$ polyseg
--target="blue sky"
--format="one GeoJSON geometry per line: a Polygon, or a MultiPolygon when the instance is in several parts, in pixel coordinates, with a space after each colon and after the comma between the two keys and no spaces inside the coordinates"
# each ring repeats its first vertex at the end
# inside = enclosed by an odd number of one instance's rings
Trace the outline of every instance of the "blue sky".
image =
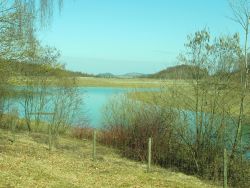
{"type": "Polygon", "coordinates": [[[66,64],[66,68],[72,70],[93,73],[111,72],[115,74],[121,74],[130,72],[152,73],[167,67],[175,65],[177,62],[176,58],[179,53],[184,50],[184,45],[187,35],[193,33],[198,30],[208,27],[212,35],[216,36],[224,34],[231,34],[237,32],[242,32],[240,26],[229,19],[232,13],[227,0],[72,0],[65,0],[63,9],[60,15],[56,13],[49,28],[39,32],[39,38],[45,44],[55,47],[61,51],[62,56],[60,61],[66,64]]]}

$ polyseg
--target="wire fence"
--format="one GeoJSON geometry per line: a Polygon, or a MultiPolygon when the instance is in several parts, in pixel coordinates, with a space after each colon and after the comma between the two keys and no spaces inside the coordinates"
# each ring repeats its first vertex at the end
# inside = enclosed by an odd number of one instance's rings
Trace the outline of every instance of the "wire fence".
{"type": "MultiPolygon", "coordinates": [[[[217,184],[219,184],[225,188],[227,188],[229,184],[230,184],[228,180],[233,177],[229,177],[230,170],[229,165],[229,153],[228,153],[226,148],[224,148],[224,150],[221,154],[220,158],[222,159],[217,165],[214,170],[214,177],[212,180],[217,184]]],[[[147,154],[145,158],[143,160],[147,162],[147,167],[146,171],[149,173],[153,170],[152,165],[153,164],[159,164],[159,161],[154,161],[154,157],[156,151],[154,149],[154,140],[150,137],[146,140],[147,144],[147,147],[145,147],[145,153],[147,154]]],[[[163,165],[164,167],[168,167],[173,170],[181,171],[185,172],[188,166],[184,159],[183,161],[177,159],[169,158],[170,160],[167,165],[163,165]]],[[[96,130],[95,129],[92,133],[93,145],[93,153],[92,158],[93,156],[93,161],[97,161],[96,155],[98,155],[98,152],[96,148],[96,144],[97,142],[101,144],[103,143],[102,139],[97,137],[97,135],[98,135],[96,130]]],[[[250,185],[250,177],[246,178],[239,183],[239,185],[232,185],[235,187],[244,187],[250,185]]],[[[103,134],[99,134],[100,138],[103,134]]],[[[197,175],[194,172],[193,175],[197,175]]],[[[121,151],[122,153],[125,151],[121,151]]],[[[139,152],[138,155],[140,155],[139,152]]],[[[249,160],[248,163],[249,165],[249,160]]]]}

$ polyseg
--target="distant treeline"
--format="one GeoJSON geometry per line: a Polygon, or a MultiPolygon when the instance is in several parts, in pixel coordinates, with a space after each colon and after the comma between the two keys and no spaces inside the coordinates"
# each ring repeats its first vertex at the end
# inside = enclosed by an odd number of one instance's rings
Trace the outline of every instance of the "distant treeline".
{"type": "Polygon", "coordinates": [[[208,71],[205,69],[204,69],[190,65],[176,65],[178,66],[169,67],[154,74],[149,75],[148,77],[151,78],[168,79],[194,79],[199,68],[200,75],[198,76],[203,77],[208,75],[208,71]]]}
{"type": "Polygon", "coordinates": [[[5,71],[6,71],[12,75],[21,76],[58,76],[58,75],[62,76],[85,77],[89,77],[112,78],[142,78],[165,79],[195,79],[199,76],[199,79],[209,76],[234,76],[235,78],[240,76],[238,70],[234,70],[230,72],[217,72],[211,73],[205,68],[201,68],[197,66],[191,65],[185,65],[185,64],[173,66],[152,74],[148,74],[130,73],[122,75],[115,75],[111,73],[104,73],[95,75],[78,71],[73,71],[65,69],[65,67],[60,65],[56,66],[51,66],[48,64],[34,63],[20,62],[0,59],[1,67],[5,67],[5,71]],[[199,75],[196,73],[199,72],[199,75]]]}
{"type": "Polygon", "coordinates": [[[196,79],[198,75],[199,79],[200,79],[211,76],[221,76],[225,77],[234,76],[235,78],[240,76],[239,73],[239,71],[237,69],[230,72],[224,72],[218,71],[220,72],[209,73],[209,71],[205,68],[201,68],[196,66],[181,64],[183,65],[172,66],[174,67],[169,67],[156,73],[144,76],[145,77],[149,78],[162,79],[196,79]],[[199,72],[199,74],[196,73],[199,72]]]}
{"type": "Polygon", "coordinates": [[[72,76],[79,77],[77,76],[86,77],[90,77],[94,76],[94,75],[77,71],[78,72],[67,70],[62,66],[51,66],[47,64],[40,64],[23,62],[9,61],[4,60],[0,60],[0,62],[2,65],[2,67],[6,67],[7,71],[13,75],[14,76],[59,76],[57,75],[64,76],[72,76]]]}

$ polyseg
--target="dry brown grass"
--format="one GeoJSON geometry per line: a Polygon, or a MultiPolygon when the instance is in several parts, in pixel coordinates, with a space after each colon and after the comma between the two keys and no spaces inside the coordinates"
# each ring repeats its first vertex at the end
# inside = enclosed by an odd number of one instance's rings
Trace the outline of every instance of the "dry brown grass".
{"type": "Polygon", "coordinates": [[[104,78],[86,77],[78,77],[77,80],[77,85],[81,86],[98,87],[120,87],[139,88],[144,88],[159,87],[162,82],[162,81],[154,79],[140,78],[131,79],[127,79],[121,78],[122,79],[116,78],[104,78]]]}
{"type": "MultiPolygon", "coordinates": [[[[142,78],[107,78],[87,77],[77,77],[75,82],[76,86],[89,87],[122,87],[135,88],[139,87],[140,88],[159,87],[162,82],[162,81],[156,79],[142,78]]],[[[25,76],[20,76],[18,77],[14,77],[10,78],[9,83],[13,85],[26,85],[28,80],[29,81],[36,82],[36,78],[32,77],[33,78],[23,77],[25,76]]],[[[58,85],[58,84],[57,80],[53,77],[51,77],[51,78],[47,80],[47,84],[50,85],[58,85]]]]}
{"type": "Polygon", "coordinates": [[[99,145],[97,147],[97,161],[93,162],[91,158],[91,142],[87,140],[79,140],[66,137],[60,137],[53,151],[49,153],[46,141],[46,136],[42,134],[38,133],[29,134],[25,133],[17,133],[16,140],[13,144],[10,140],[12,136],[10,132],[0,129],[0,187],[76,187],[163,187],[188,187],[192,188],[199,187],[216,187],[203,181],[195,177],[185,175],[181,173],[172,172],[168,170],[154,166],[151,173],[146,173],[146,165],[142,163],[129,160],[121,157],[115,150],[99,145]]]}
{"type": "MultiPolygon", "coordinates": [[[[166,82],[165,85],[166,90],[163,92],[154,91],[150,92],[133,92],[129,93],[129,97],[139,100],[144,101],[149,103],[154,102],[161,104],[171,106],[180,109],[195,111],[195,92],[191,85],[187,83],[183,83],[177,81],[174,85],[169,82],[166,82]]],[[[240,91],[227,89],[228,90],[221,90],[218,98],[220,101],[224,100],[224,105],[227,106],[228,111],[234,116],[237,117],[239,113],[240,109],[240,103],[241,95],[240,91]]],[[[244,113],[246,117],[250,117],[250,92],[246,93],[244,108],[244,113]]],[[[207,112],[211,112],[211,104],[209,102],[213,101],[214,93],[211,91],[207,91],[207,103],[204,107],[203,110],[207,112]]]]}

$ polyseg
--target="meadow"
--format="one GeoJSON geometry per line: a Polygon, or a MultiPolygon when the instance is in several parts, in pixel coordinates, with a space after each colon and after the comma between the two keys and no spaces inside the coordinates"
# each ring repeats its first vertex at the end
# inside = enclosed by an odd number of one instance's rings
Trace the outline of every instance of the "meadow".
{"type": "MultiPolygon", "coordinates": [[[[172,120],[180,118],[174,113],[166,111],[167,108],[195,111],[195,95],[192,80],[166,80],[139,78],[133,79],[78,77],[65,83],[65,88],[57,93],[59,101],[55,99],[55,105],[62,106],[54,116],[57,123],[51,122],[51,126],[44,126],[40,119],[38,124],[42,129],[38,130],[36,121],[30,121],[31,129],[30,133],[15,131],[15,138],[13,142],[13,131],[1,130],[1,153],[5,156],[2,161],[4,186],[11,186],[13,182],[24,188],[24,182],[29,182],[28,187],[36,186],[53,187],[64,186],[83,187],[87,185],[93,187],[141,187],[212,187],[217,184],[222,185],[221,166],[222,155],[220,151],[223,145],[212,151],[218,156],[214,163],[208,161],[204,168],[204,172],[198,173],[193,160],[190,156],[189,148],[192,142],[185,146],[178,136],[190,137],[184,132],[178,132],[181,125],[172,120]],[[68,126],[60,121],[64,119],[60,114],[65,114],[69,112],[67,105],[70,105],[77,95],[72,95],[71,88],[100,87],[132,89],[127,95],[134,100],[142,101],[159,107],[150,107],[128,100],[120,106],[121,100],[112,101],[107,107],[110,122],[106,122],[108,128],[103,132],[103,136],[98,147],[99,155],[96,164],[91,158],[91,142],[88,138],[81,140],[73,138],[71,133],[64,133],[64,128],[68,126]],[[153,157],[155,164],[163,167],[153,166],[152,174],[146,173],[145,142],[151,135],[154,141],[155,152],[153,157]],[[50,127],[56,139],[53,150],[48,145],[50,138],[50,127]],[[38,170],[42,167],[47,172],[40,177],[38,170]],[[157,90],[140,91],[139,88],[152,88],[157,90]],[[124,165],[116,165],[116,160],[122,160],[124,165]],[[70,95],[64,97],[60,94],[68,91],[70,95]],[[57,126],[62,126],[62,132],[57,130],[57,126]],[[218,171],[215,177],[212,171],[218,171]],[[213,180],[213,186],[207,182],[213,180]],[[11,164],[18,164],[16,169],[11,164]],[[186,181],[179,181],[178,176],[186,181]],[[202,182],[195,177],[202,177],[202,182]],[[23,169],[25,176],[20,175],[23,169]],[[24,161],[17,161],[21,157],[24,161]],[[134,168],[130,163],[136,164],[134,168]],[[49,184],[45,179],[50,179],[49,184]],[[162,132],[163,128],[167,132],[162,132]],[[152,180],[151,175],[155,175],[152,180]],[[91,169],[94,165],[95,170],[91,169]],[[170,168],[173,163],[173,169],[170,168]],[[96,170],[103,169],[103,171],[96,170]]],[[[239,103],[240,93],[229,89],[220,89],[218,99],[228,106],[230,111],[236,116],[239,109],[239,103]]],[[[46,82],[36,82],[36,78],[27,82],[27,77],[16,82],[10,81],[14,85],[24,86],[31,81],[38,92],[37,96],[46,97],[39,89],[41,83],[45,86],[60,86],[60,78],[56,81],[49,77],[46,82]]],[[[209,112],[213,99],[213,90],[207,89],[206,96],[207,101],[202,112],[209,112]]],[[[213,155],[210,149],[205,151],[198,159],[201,166],[206,159],[213,155]]],[[[21,123],[25,131],[27,120],[23,119],[21,123]]],[[[249,95],[247,95],[245,104],[249,105],[249,95]]],[[[11,130],[11,126],[7,123],[5,128],[11,130]]],[[[221,114],[220,108],[216,108],[216,113],[221,114]]],[[[203,96],[205,92],[200,92],[198,96],[203,96]]],[[[97,94],[92,100],[97,101],[97,94]]],[[[212,135],[208,135],[204,139],[208,138],[212,135]]],[[[247,183],[244,178],[242,182],[247,183]]],[[[34,104],[41,104],[33,101],[34,104]]],[[[31,96],[27,95],[27,100],[31,96]]]]}
{"type": "MultiPolygon", "coordinates": [[[[166,80],[165,82],[163,81],[159,85],[160,91],[153,91],[147,92],[139,91],[131,92],[128,96],[134,99],[149,103],[155,102],[161,105],[164,103],[164,105],[168,105],[179,109],[195,111],[195,93],[191,83],[187,81],[175,80],[166,80]]],[[[224,104],[226,104],[231,113],[232,113],[236,118],[240,110],[240,98],[241,94],[239,88],[227,89],[222,89],[220,92],[221,97],[224,97],[224,104]]],[[[203,110],[208,113],[212,104],[208,103],[213,99],[214,95],[213,91],[208,89],[206,94],[207,99],[206,104],[203,110]]],[[[245,111],[246,117],[250,118],[250,92],[247,91],[245,101],[245,111]]]]}
{"type": "MultiPolygon", "coordinates": [[[[146,78],[126,78],[128,79],[120,78],[108,78],[88,77],[75,77],[74,79],[74,83],[76,86],[83,87],[115,87],[136,88],[144,88],[159,87],[164,81],[154,79],[146,78]]],[[[20,77],[12,77],[8,80],[10,84],[19,86],[26,85],[27,81],[38,82],[36,81],[42,78],[35,78],[37,77],[30,78],[22,76],[18,76],[20,77]]],[[[58,82],[55,82],[56,78],[51,77],[51,78],[47,80],[47,84],[52,85],[58,85],[58,82]]]]}
{"type": "Polygon", "coordinates": [[[52,151],[48,151],[47,140],[47,136],[43,133],[34,133],[20,132],[16,133],[16,141],[12,142],[12,134],[9,130],[0,129],[0,187],[71,187],[148,187],[160,187],[183,188],[197,188],[201,187],[208,188],[220,187],[201,180],[195,177],[186,175],[185,174],[156,166],[152,166],[152,171],[147,173],[146,168],[146,164],[142,162],[137,162],[121,157],[117,150],[97,144],[97,162],[92,161],[92,145],[90,140],[84,139],[79,140],[68,135],[60,136],[55,146],[52,151]]]}
{"type": "MultiPolygon", "coordinates": [[[[164,0],[160,3],[150,2],[118,2],[105,4],[80,1],[74,3],[79,4],[73,7],[64,0],[18,0],[12,1],[0,0],[0,187],[191,187],[216,187],[216,185],[226,187],[250,187],[250,96],[249,83],[250,77],[249,52],[250,2],[246,0],[225,0],[225,2],[201,3],[170,3],[164,0]],[[52,23],[54,17],[56,23],[60,19],[53,13],[60,13],[64,6],[67,10],[61,20],[50,32],[42,34],[52,23]],[[94,138],[97,129],[97,160],[91,157],[92,151],[92,137],[94,138]],[[237,23],[239,27],[234,26],[231,21],[237,23]],[[151,170],[150,165],[151,158],[153,163],[151,170]],[[230,8],[232,14],[228,16],[230,8]],[[217,31],[228,31],[223,33],[217,31]]],[[[95,139],[93,139],[93,156],[95,152],[95,139]]]]}

